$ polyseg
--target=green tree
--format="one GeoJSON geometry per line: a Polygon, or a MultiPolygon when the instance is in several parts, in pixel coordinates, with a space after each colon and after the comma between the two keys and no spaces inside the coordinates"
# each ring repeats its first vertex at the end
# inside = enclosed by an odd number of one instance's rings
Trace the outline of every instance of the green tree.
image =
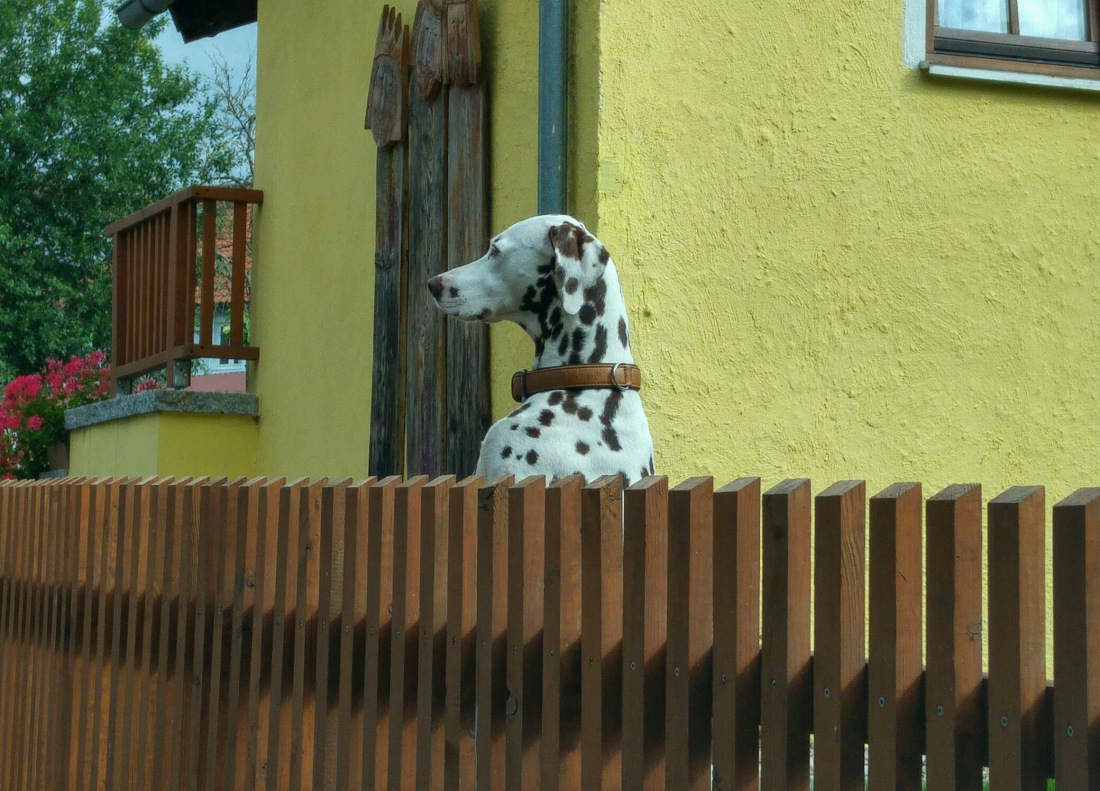
{"type": "Polygon", "coordinates": [[[105,226],[189,183],[222,181],[237,168],[238,154],[217,121],[217,97],[201,90],[197,78],[181,68],[166,65],[152,40],[166,22],[164,18],[138,32],[123,29],[101,0],[1,0],[0,5],[0,289],[0,380],[41,369],[46,359],[85,353],[93,348],[108,348],[111,316],[110,242],[102,235],[105,226]]]}

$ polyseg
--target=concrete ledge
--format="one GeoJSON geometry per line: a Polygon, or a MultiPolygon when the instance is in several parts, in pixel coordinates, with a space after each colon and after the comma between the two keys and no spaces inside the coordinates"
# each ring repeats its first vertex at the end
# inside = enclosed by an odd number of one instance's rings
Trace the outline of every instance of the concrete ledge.
{"type": "Polygon", "coordinates": [[[250,393],[232,392],[196,392],[176,390],[155,390],[115,398],[66,411],[64,418],[65,429],[70,431],[109,422],[152,413],[172,413],[235,415],[259,418],[258,396],[250,393]]]}

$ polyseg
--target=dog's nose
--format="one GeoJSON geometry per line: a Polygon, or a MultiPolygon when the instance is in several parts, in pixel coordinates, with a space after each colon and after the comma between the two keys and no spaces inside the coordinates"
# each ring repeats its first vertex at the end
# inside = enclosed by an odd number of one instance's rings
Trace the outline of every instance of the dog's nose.
{"type": "Polygon", "coordinates": [[[428,288],[433,297],[437,300],[441,297],[444,287],[442,275],[438,275],[431,278],[428,282],[428,288]]]}

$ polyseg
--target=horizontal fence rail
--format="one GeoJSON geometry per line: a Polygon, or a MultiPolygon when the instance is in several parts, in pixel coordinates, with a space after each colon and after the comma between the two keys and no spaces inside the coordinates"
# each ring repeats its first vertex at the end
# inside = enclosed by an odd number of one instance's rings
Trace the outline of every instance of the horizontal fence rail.
{"type": "Polygon", "coordinates": [[[989,605],[982,613],[982,494],[979,486],[950,486],[925,501],[920,484],[896,484],[868,498],[862,481],[841,481],[812,496],[810,481],[792,478],[762,493],[759,478],[743,478],[716,489],[710,477],[670,486],[664,477],[648,478],[624,491],[618,478],[514,481],[438,480],[66,480],[0,484],[0,789],[573,789],[807,789],[952,789],[982,789],[1004,789],[1100,787],[1100,489],[1081,489],[1053,507],[1053,683],[1046,667],[1045,494],[1041,487],[1015,487],[987,502],[989,605]],[[983,676],[982,641],[988,641],[989,677],[983,676]],[[922,582],[927,587],[926,628],[922,629],[922,582]]]}
{"type": "Polygon", "coordinates": [[[169,386],[189,384],[190,360],[205,358],[258,360],[259,348],[247,344],[244,333],[246,304],[246,262],[250,240],[250,206],[262,204],[263,192],[247,189],[195,186],[179,192],[107,227],[105,233],[113,238],[112,377],[124,392],[134,377],[165,368],[169,386]],[[230,335],[227,345],[213,336],[215,311],[219,303],[228,307],[230,335]]]}

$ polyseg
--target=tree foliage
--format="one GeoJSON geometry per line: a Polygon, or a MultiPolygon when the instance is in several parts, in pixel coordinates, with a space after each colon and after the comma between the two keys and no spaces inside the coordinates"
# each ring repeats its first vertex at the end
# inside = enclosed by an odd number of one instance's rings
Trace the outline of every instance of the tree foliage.
{"type": "Polygon", "coordinates": [[[1,0],[0,11],[0,201],[0,380],[41,369],[48,358],[62,358],[109,346],[111,312],[110,242],[102,235],[105,226],[190,183],[219,181],[236,169],[236,153],[217,121],[216,97],[200,90],[197,78],[180,68],[166,65],[152,41],[165,19],[136,32],[123,29],[101,0],[1,0]]]}

